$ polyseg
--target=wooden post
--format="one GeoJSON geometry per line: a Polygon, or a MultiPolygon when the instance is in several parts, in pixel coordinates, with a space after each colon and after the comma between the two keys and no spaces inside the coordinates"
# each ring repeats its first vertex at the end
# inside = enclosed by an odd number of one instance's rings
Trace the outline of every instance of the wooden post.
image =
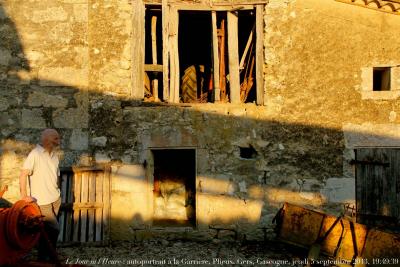
{"type": "Polygon", "coordinates": [[[231,103],[238,104],[240,103],[240,83],[239,64],[238,41],[238,18],[235,12],[227,12],[227,18],[228,28],[227,26],[228,34],[228,49],[229,73],[230,95],[231,103]]]}
{"type": "MultiPolygon", "coordinates": [[[[88,210],[88,242],[92,242],[95,241],[95,208],[94,210],[93,208],[88,210]]],[[[96,198],[96,176],[98,172],[96,171],[92,171],[94,172],[88,172],[89,178],[89,189],[88,187],[89,194],[88,198],[89,198],[88,202],[93,203],[95,202],[96,198]]]]}
{"type": "MultiPolygon", "coordinates": [[[[72,239],[73,220],[73,208],[72,210],[68,210],[67,214],[66,231],[65,238],[65,242],[70,242],[72,239]]],[[[68,173],[68,187],[67,201],[65,201],[69,204],[72,203],[73,205],[73,195],[72,195],[74,191],[74,184],[73,173],[71,172],[72,173],[68,173]]]]}
{"type": "MultiPolygon", "coordinates": [[[[156,16],[152,16],[151,24],[151,28],[152,48],[152,63],[155,65],[157,65],[157,30],[156,32],[157,24],[157,18],[156,16]]],[[[154,99],[155,101],[159,101],[158,92],[158,73],[156,72],[153,74],[155,75],[155,79],[153,81],[153,93],[154,99]]]]}
{"type": "Polygon", "coordinates": [[[162,62],[163,66],[163,100],[168,102],[169,98],[169,55],[169,35],[168,37],[169,29],[169,13],[168,0],[162,0],[162,34],[163,50],[162,48],[163,60],[162,62]]]}
{"type": "MultiPolygon", "coordinates": [[[[88,202],[89,179],[90,172],[85,171],[81,173],[82,184],[81,191],[81,203],[85,203],[88,202]]],[[[81,209],[81,225],[80,230],[81,228],[80,242],[87,242],[87,237],[86,239],[87,232],[88,214],[88,210],[86,209],[81,209]]]]}
{"type": "Polygon", "coordinates": [[[220,79],[219,74],[220,68],[218,52],[218,46],[217,25],[217,20],[216,11],[212,11],[212,37],[213,45],[212,43],[213,57],[213,78],[214,89],[213,98],[214,102],[216,102],[220,101],[220,79]]]}
{"type": "Polygon", "coordinates": [[[132,81],[131,96],[136,99],[144,99],[144,56],[145,52],[144,48],[145,42],[145,35],[144,37],[145,29],[145,8],[142,0],[134,0],[132,6],[132,44],[132,81]]]}
{"type": "Polygon", "coordinates": [[[220,93],[220,98],[222,102],[227,102],[228,100],[226,92],[226,82],[225,57],[225,39],[226,34],[225,19],[222,19],[220,28],[219,33],[219,59],[220,67],[219,71],[220,83],[220,89],[221,95],[220,93]]]}
{"type": "MultiPolygon", "coordinates": [[[[81,201],[81,182],[82,173],[78,172],[75,172],[73,177],[74,181],[74,203],[80,203],[81,201]]],[[[74,209],[73,212],[73,223],[74,221],[73,230],[73,241],[79,241],[79,230],[80,214],[80,210],[78,209],[74,209]]]]}
{"type": "Polygon", "coordinates": [[[256,97],[256,101],[257,105],[264,105],[264,78],[263,74],[264,58],[263,39],[264,41],[264,24],[263,20],[264,10],[264,5],[257,5],[256,8],[256,97]]]}
{"type": "Polygon", "coordinates": [[[170,94],[169,103],[179,103],[179,98],[180,76],[179,61],[178,38],[179,16],[178,10],[171,7],[169,16],[170,18],[170,35],[169,33],[170,39],[170,61],[171,65],[170,68],[171,72],[170,77],[171,78],[170,85],[170,94]]]}
{"type": "MultiPolygon", "coordinates": [[[[99,172],[96,177],[96,191],[95,202],[98,203],[103,203],[103,186],[104,172],[99,172]]],[[[101,233],[102,231],[102,209],[97,208],[95,212],[95,222],[96,228],[95,237],[95,241],[101,241],[102,239],[101,233]]]]}

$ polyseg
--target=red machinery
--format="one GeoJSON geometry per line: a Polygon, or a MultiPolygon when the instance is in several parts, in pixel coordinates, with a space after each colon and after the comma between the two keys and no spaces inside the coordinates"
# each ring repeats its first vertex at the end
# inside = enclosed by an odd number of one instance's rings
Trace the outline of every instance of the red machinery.
{"type": "Polygon", "coordinates": [[[11,208],[0,208],[0,266],[7,265],[14,265],[35,246],[39,239],[41,230],[41,215],[39,207],[34,203],[30,203],[20,200],[14,204],[11,208]]]}
{"type": "MultiPolygon", "coordinates": [[[[34,266],[38,267],[61,266],[84,266],[82,265],[66,265],[59,262],[56,251],[50,243],[49,240],[49,251],[55,263],[55,264],[36,262],[27,262],[23,260],[23,257],[28,254],[37,243],[42,234],[48,241],[48,236],[44,230],[41,213],[38,205],[34,202],[28,202],[21,200],[15,203],[11,208],[0,208],[0,266],[34,266]]],[[[0,192],[0,199],[7,189],[6,185],[0,192]]]]}

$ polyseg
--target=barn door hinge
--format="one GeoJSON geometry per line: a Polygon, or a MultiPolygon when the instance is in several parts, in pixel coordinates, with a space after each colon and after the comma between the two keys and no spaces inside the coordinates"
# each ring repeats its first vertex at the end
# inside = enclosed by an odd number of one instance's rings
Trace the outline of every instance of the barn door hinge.
{"type": "Polygon", "coordinates": [[[349,163],[352,165],[358,164],[365,165],[376,165],[385,167],[389,167],[390,166],[389,162],[372,161],[368,160],[351,160],[349,163]]]}

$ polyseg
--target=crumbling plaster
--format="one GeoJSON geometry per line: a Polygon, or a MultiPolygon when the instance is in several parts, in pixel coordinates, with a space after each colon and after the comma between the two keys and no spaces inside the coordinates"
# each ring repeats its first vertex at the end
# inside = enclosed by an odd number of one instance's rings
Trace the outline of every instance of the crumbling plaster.
{"type": "MultiPolygon", "coordinates": [[[[0,184],[11,185],[10,201],[18,198],[17,175],[23,159],[38,140],[39,131],[45,127],[57,127],[62,134],[63,166],[113,163],[112,198],[113,238],[131,238],[125,234],[150,218],[147,206],[139,203],[150,203],[151,190],[143,191],[151,180],[148,174],[141,174],[139,180],[134,174],[140,171],[151,148],[170,147],[194,147],[197,152],[197,184],[202,183],[204,192],[198,191],[199,199],[197,213],[205,212],[198,225],[206,226],[221,217],[230,204],[239,210],[224,223],[240,225],[245,230],[250,224],[253,232],[270,226],[273,215],[285,200],[330,212],[337,211],[340,205],[331,204],[353,200],[354,177],[346,162],[351,158],[353,145],[347,143],[361,131],[357,125],[379,129],[383,125],[397,128],[399,121],[399,102],[395,99],[384,100],[362,99],[362,68],[378,65],[400,62],[398,41],[400,17],[327,0],[270,0],[265,9],[265,63],[264,67],[265,89],[265,105],[195,104],[191,106],[143,103],[129,99],[131,79],[131,6],[128,0],[118,1],[77,0],[59,1],[2,1],[0,5],[0,36],[0,81],[1,139],[0,184]],[[241,159],[238,146],[251,146],[258,152],[255,159],[241,159]],[[130,173],[137,178],[123,182],[120,173],[130,173]],[[213,187],[220,187],[221,191],[213,191],[213,187]],[[141,214],[140,220],[134,214],[141,214]]],[[[374,145],[386,145],[385,132],[373,131],[366,134],[379,141],[370,143],[374,145]]],[[[391,137],[397,145],[398,135],[391,137]]]]}

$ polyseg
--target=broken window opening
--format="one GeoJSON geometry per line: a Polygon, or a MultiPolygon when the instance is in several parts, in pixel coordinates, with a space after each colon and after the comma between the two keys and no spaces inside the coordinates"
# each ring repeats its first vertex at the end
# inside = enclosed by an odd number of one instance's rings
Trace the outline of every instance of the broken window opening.
{"type": "MultiPolygon", "coordinates": [[[[259,105],[263,105],[263,96],[264,92],[262,71],[263,65],[263,5],[252,5],[242,6],[234,11],[225,10],[221,7],[202,10],[191,10],[179,4],[168,4],[164,7],[159,4],[150,3],[143,5],[143,11],[137,11],[138,15],[134,16],[135,21],[145,18],[144,27],[144,35],[133,42],[136,56],[139,62],[144,60],[144,75],[133,75],[133,95],[148,101],[165,101],[171,103],[196,103],[217,102],[246,103],[255,102],[259,105]],[[137,88],[136,84],[144,84],[144,88],[137,88]],[[135,50],[142,49],[145,44],[144,53],[135,50]]],[[[143,72],[142,68],[134,68],[143,72]]],[[[138,10],[142,6],[138,3],[138,10]]]]}
{"type": "Polygon", "coordinates": [[[144,97],[145,101],[160,101],[165,98],[163,94],[163,79],[162,66],[163,62],[162,37],[162,18],[161,5],[146,5],[145,18],[145,64],[144,87],[144,97]]]}
{"type": "Polygon", "coordinates": [[[195,149],[164,149],[162,150],[153,150],[154,160],[154,211],[153,224],[156,226],[196,226],[195,197],[195,184],[196,174],[195,149]]]}
{"type": "Polygon", "coordinates": [[[247,10],[238,12],[238,29],[239,27],[238,36],[238,40],[240,60],[239,66],[240,76],[240,99],[242,103],[246,103],[255,102],[256,98],[255,57],[255,26],[256,21],[255,14],[254,10],[247,10]]]}
{"type": "Polygon", "coordinates": [[[391,72],[390,67],[374,67],[373,70],[373,91],[390,91],[391,87],[391,72]]]}
{"type": "Polygon", "coordinates": [[[212,101],[212,46],[211,16],[211,12],[179,11],[179,27],[178,38],[179,59],[181,83],[180,90],[180,101],[186,103],[203,103],[212,101]]]}

